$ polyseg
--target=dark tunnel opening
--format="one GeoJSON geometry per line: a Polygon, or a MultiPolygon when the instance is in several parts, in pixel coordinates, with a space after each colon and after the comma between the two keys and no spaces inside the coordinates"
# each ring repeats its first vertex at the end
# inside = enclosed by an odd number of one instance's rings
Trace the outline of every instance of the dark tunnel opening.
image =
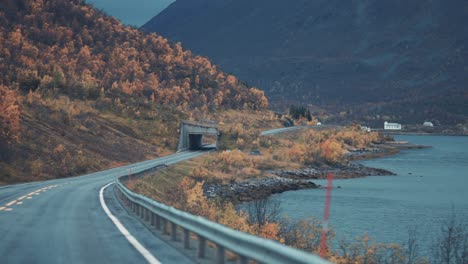
{"type": "Polygon", "coordinates": [[[189,134],[189,149],[192,150],[197,150],[201,149],[203,145],[202,142],[203,135],[201,134],[189,134]]]}

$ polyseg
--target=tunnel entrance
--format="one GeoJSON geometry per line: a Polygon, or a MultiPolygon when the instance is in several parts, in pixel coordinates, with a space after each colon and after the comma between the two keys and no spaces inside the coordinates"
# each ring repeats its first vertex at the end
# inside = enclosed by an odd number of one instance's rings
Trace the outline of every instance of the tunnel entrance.
{"type": "Polygon", "coordinates": [[[189,149],[192,150],[196,150],[201,149],[203,144],[202,143],[203,135],[201,134],[189,134],[189,149]]]}
{"type": "Polygon", "coordinates": [[[179,141],[178,150],[197,150],[207,148],[217,148],[217,144],[219,136],[218,125],[213,122],[207,122],[199,123],[191,121],[183,121],[181,125],[179,141]]]}

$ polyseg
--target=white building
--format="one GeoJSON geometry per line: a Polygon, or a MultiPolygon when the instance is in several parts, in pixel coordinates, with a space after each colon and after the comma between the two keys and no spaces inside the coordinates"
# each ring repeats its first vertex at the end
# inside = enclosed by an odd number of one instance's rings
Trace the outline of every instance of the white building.
{"type": "Polygon", "coordinates": [[[384,122],[384,130],[400,130],[402,129],[402,125],[397,123],[394,123],[384,122]]]}
{"type": "Polygon", "coordinates": [[[426,121],[426,122],[423,123],[423,126],[430,127],[434,127],[433,123],[431,122],[426,121]]]}

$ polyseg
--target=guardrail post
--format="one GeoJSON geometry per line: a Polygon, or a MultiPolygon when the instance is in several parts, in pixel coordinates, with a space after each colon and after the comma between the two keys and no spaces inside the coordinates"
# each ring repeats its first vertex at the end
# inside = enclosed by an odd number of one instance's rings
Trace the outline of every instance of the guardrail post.
{"type": "Polygon", "coordinates": [[[190,231],[187,229],[183,229],[183,233],[184,245],[184,249],[190,249],[190,231]]]}
{"type": "Polygon", "coordinates": [[[173,241],[177,241],[177,225],[175,223],[171,222],[171,237],[173,241]]]}
{"type": "Polygon", "coordinates": [[[238,259],[238,263],[241,264],[248,264],[248,258],[244,256],[237,256],[239,257],[238,259]]]}
{"type": "Polygon", "coordinates": [[[216,263],[220,264],[224,264],[225,262],[225,251],[224,247],[220,245],[216,245],[217,249],[216,254],[216,263]]]}
{"type": "Polygon", "coordinates": [[[151,212],[150,217],[150,225],[155,226],[155,213],[151,212]]]}
{"type": "Polygon", "coordinates": [[[162,228],[163,234],[168,234],[167,225],[167,220],[164,218],[162,218],[162,228]]]}
{"type": "Polygon", "coordinates": [[[205,256],[206,240],[205,238],[199,235],[198,236],[198,252],[197,254],[198,258],[204,258],[205,256]]]}
{"type": "Polygon", "coordinates": [[[160,231],[161,229],[161,217],[159,215],[155,215],[156,219],[156,221],[155,225],[157,230],[160,231]]]}
{"type": "Polygon", "coordinates": [[[150,218],[150,213],[151,213],[149,209],[147,208],[145,208],[145,220],[149,222],[150,218]]]}

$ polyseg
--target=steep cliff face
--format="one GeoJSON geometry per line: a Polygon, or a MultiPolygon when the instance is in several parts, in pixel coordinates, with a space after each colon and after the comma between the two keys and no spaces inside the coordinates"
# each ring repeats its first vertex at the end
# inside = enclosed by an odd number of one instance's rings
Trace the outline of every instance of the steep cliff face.
{"type": "Polygon", "coordinates": [[[355,119],[379,122],[383,117],[405,122],[419,122],[423,119],[436,119],[442,122],[455,123],[466,120],[468,113],[468,73],[468,26],[468,3],[462,0],[444,1],[357,0],[351,1],[327,0],[295,0],[291,1],[263,0],[252,1],[248,0],[178,0],[142,27],[147,31],[155,31],[175,41],[180,41],[187,47],[200,54],[208,56],[225,70],[265,90],[273,104],[280,107],[296,101],[317,105],[335,112],[345,112],[345,119],[355,119]]]}

